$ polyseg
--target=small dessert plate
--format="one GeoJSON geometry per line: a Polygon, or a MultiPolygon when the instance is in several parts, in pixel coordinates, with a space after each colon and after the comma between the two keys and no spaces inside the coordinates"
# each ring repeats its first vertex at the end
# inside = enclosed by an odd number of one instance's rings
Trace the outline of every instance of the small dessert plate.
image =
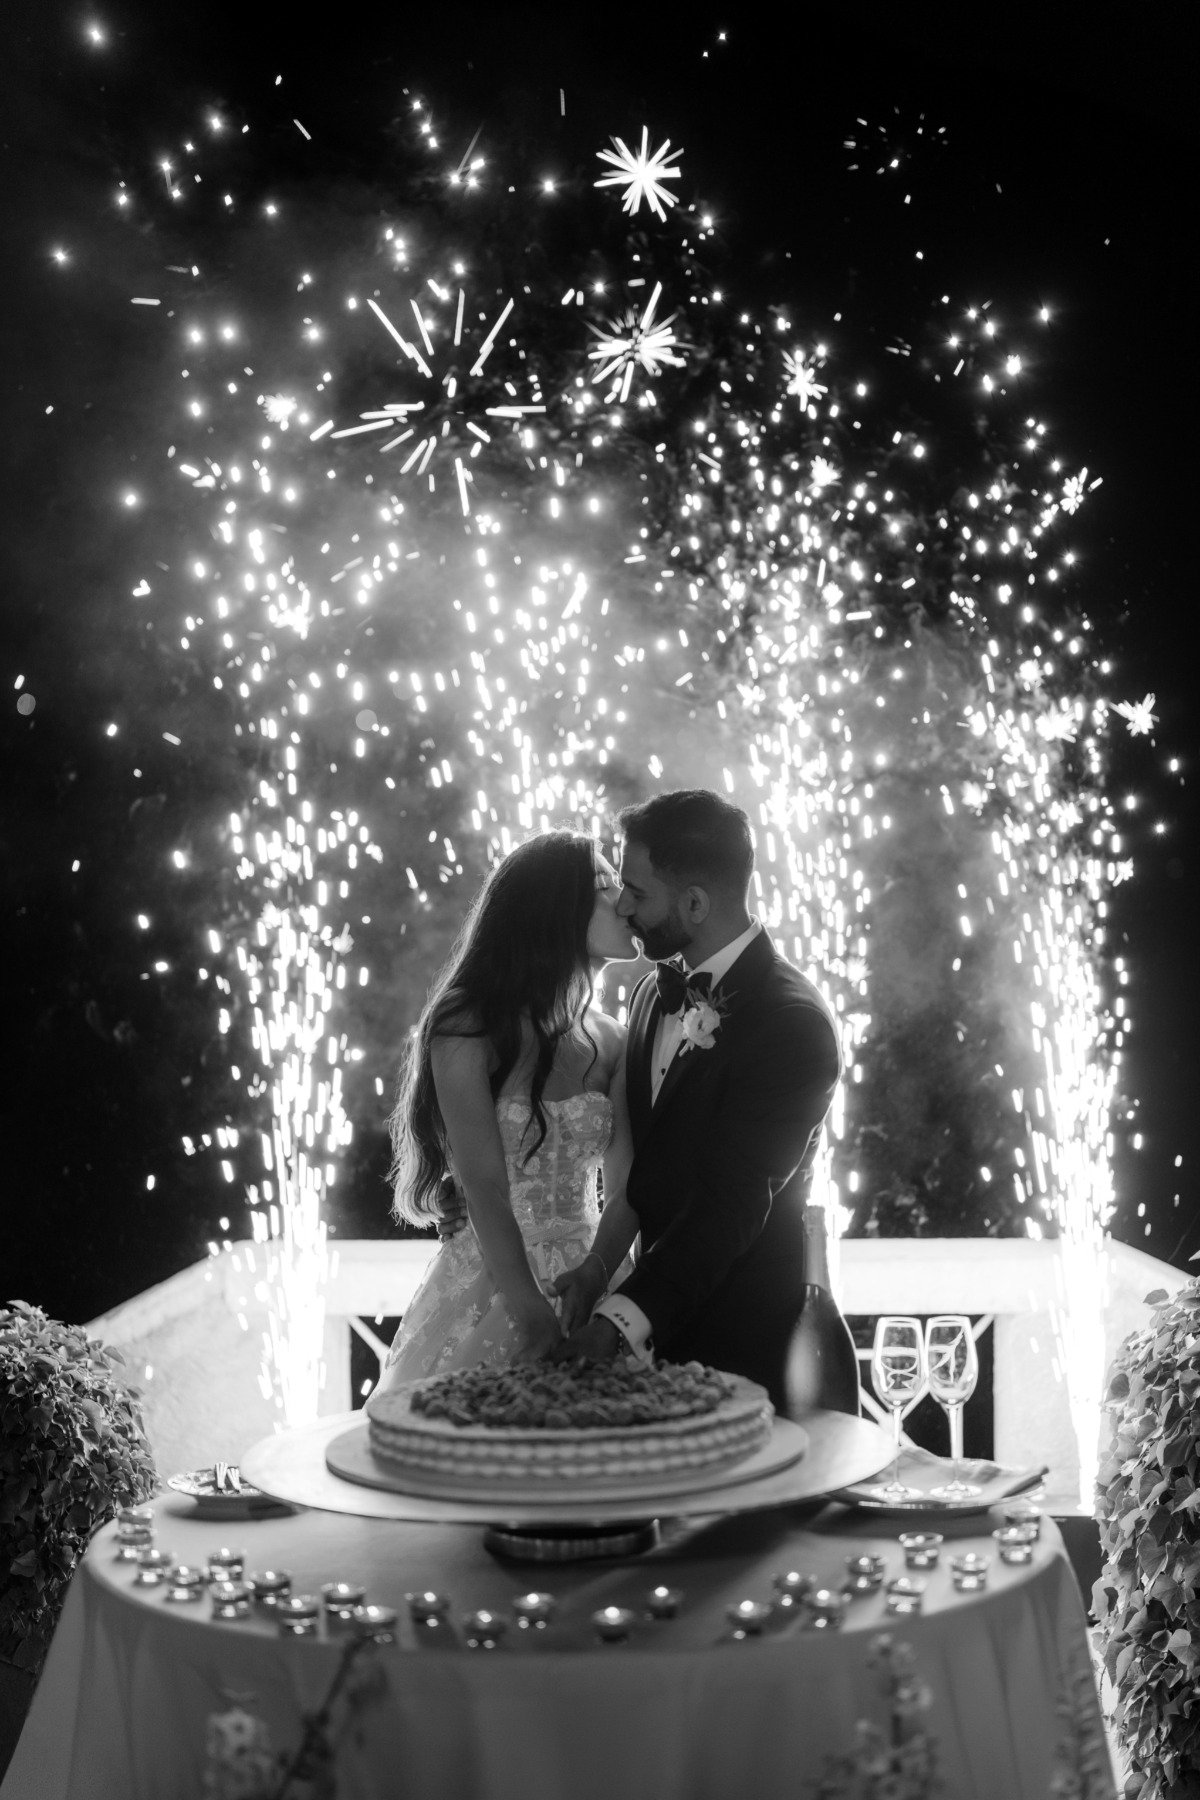
{"type": "Polygon", "coordinates": [[[228,1519],[287,1514],[295,1509],[242,1480],[236,1464],[228,1464],[177,1473],[168,1478],[166,1484],[169,1489],[196,1501],[195,1514],[199,1518],[228,1519]],[[218,1486],[218,1469],[222,1474],[222,1484],[218,1486]]]}

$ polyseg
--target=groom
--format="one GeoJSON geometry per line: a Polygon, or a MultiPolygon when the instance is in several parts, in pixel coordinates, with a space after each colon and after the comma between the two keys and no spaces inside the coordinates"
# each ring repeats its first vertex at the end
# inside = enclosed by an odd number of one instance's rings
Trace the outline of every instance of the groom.
{"type": "MultiPolygon", "coordinates": [[[[752,1378],[767,1389],[778,1412],[787,1414],[787,1357],[806,1294],[805,1207],[821,1131],[842,1067],[832,1012],[816,987],[780,956],[747,907],[754,853],[746,813],[708,790],[664,792],[619,814],[622,889],[617,909],[660,969],[637,987],[630,1008],[626,1077],[634,1151],[626,1195],[639,1220],[641,1251],[633,1272],[566,1341],[559,1355],[607,1358],[622,1348],[680,1363],[691,1359],[752,1378]]],[[[560,1279],[587,1281],[595,1276],[590,1267],[560,1279]]]]}

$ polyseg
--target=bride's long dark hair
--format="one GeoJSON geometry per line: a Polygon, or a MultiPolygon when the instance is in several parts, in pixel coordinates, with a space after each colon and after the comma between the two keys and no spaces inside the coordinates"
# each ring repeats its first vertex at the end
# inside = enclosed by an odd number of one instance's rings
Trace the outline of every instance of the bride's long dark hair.
{"type": "Polygon", "coordinates": [[[493,1098],[499,1095],[522,1050],[522,1018],[531,1025],[537,1048],[531,1088],[532,1112],[538,1134],[526,1158],[543,1142],[548,1128],[541,1098],[561,1039],[579,1029],[598,1054],[583,1019],[593,994],[587,940],[596,897],[597,851],[590,837],[560,829],[520,844],[493,869],[470,911],[449,958],[433,984],[410,1045],[389,1125],[393,1149],[394,1217],[425,1227],[437,1218],[437,1190],[448,1169],[448,1143],[432,1075],[431,1050],[436,1037],[477,1036],[487,1039],[497,1059],[489,1080],[493,1098]]]}

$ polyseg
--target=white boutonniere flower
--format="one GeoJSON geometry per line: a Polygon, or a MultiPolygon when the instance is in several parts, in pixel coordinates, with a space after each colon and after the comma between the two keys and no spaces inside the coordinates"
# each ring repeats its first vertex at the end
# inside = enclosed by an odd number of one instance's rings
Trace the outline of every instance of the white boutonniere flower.
{"type": "Polygon", "coordinates": [[[694,997],[689,993],[685,998],[685,1005],[681,1019],[682,1041],[680,1047],[681,1054],[693,1049],[708,1049],[713,1048],[726,1008],[720,997],[714,994],[694,997]]]}

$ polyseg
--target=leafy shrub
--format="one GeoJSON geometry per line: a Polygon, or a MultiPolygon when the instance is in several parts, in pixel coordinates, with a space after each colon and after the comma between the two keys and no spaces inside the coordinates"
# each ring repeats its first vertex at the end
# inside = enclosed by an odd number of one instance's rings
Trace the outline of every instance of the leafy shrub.
{"type": "Polygon", "coordinates": [[[16,1301],[0,1310],[0,1658],[36,1673],[43,1662],[71,1576],[93,1533],[122,1506],[140,1503],[152,1494],[157,1483],[135,1391],[117,1373],[121,1353],[87,1337],[82,1328],[55,1323],[38,1309],[16,1301]]]}
{"type": "Polygon", "coordinates": [[[1112,1366],[1106,1399],[1106,1420],[1111,1433],[1098,1474],[1098,1516],[1104,1564],[1092,1595],[1105,1668],[1116,1692],[1115,1724],[1136,1775],[1130,1790],[1145,1800],[1195,1800],[1200,1794],[1200,1281],[1193,1281],[1172,1300],[1161,1290],[1146,1296],[1154,1310],[1149,1324],[1124,1342],[1112,1366]]]}

